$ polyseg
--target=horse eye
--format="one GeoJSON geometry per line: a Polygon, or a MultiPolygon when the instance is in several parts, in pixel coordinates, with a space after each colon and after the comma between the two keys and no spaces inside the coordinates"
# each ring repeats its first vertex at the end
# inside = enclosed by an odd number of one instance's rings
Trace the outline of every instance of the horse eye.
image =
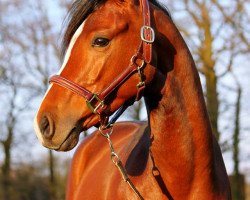
{"type": "Polygon", "coordinates": [[[102,37],[94,39],[93,43],[92,41],[92,46],[97,47],[104,47],[108,45],[110,41],[110,40],[106,38],[100,38],[102,37]]]}

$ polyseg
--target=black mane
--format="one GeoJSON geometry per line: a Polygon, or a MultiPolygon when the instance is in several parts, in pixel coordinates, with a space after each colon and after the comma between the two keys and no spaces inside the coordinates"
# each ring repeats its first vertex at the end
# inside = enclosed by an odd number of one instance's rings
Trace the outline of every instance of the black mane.
{"type": "MultiPolygon", "coordinates": [[[[78,28],[89,15],[93,12],[99,7],[104,4],[107,0],[76,0],[73,4],[71,8],[67,17],[66,24],[67,25],[62,39],[62,45],[61,49],[62,51],[62,55],[64,55],[69,45],[71,39],[74,34],[78,28]]],[[[157,7],[164,11],[169,17],[170,15],[167,9],[156,0],[148,0],[157,7]]]]}

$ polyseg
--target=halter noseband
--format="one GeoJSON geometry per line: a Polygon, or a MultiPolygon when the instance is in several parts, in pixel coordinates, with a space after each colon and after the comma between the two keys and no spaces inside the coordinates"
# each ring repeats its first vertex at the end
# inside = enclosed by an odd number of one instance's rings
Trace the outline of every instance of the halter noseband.
{"type": "Polygon", "coordinates": [[[145,83],[143,78],[142,71],[146,64],[150,63],[152,59],[152,44],[155,39],[155,33],[151,26],[151,21],[150,10],[148,0],[140,0],[142,9],[143,21],[143,25],[140,33],[141,37],[141,41],[137,51],[132,57],[129,65],[111,84],[99,93],[93,93],[81,86],[59,75],[55,75],[50,78],[50,83],[54,83],[72,91],[73,92],[83,97],[86,101],[87,105],[91,111],[95,114],[102,115],[106,109],[105,100],[112,92],[120,86],[127,80],[129,79],[131,75],[137,72],[140,78],[140,82],[137,85],[137,95],[136,100],[140,99],[142,95],[142,92],[145,88],[145,83]],[[137,62],[140,61],[140,64],[137,62]]]}

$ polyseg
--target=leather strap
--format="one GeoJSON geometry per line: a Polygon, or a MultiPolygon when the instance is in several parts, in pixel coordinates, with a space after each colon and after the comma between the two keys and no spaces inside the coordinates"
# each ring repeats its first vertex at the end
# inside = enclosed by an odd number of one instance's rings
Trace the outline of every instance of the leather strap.
{"type": "Polygon", "coordinates": [[[154,37],[155,37],[151,27],[151,20],[150,9],[148,0],[141,0],[142,11],[143,19],[143,24],[141,32],[141,37],[144,36],[145,41],[143,41],[143,55],[146,62],[146,63],[150,63],[152,59],[152,44],[154,41],[154,37]]]}
{"type": "Polygon", "coordinates": [[[64,77],[57,75],[55,75],[51,77],[49,81],[50,83],[54,83],[63,87],[70,90],[75,93],[81,96],[86,100],[90,101],[93,96],[93,93],[89,91],[83,87],[82,87],[67,79],[63,78],[64,77]]]}
{"type": "MultiPolygon", "coordinates": [[[[127,67],[125,71],[121,74],[108,86],[101,92],[99,93],[93,93],[83,87],[82,87],[67,79],[66,79],[59,75],[55,75],[50,78],[50,83],[54,83],[72,91],[73,92],[79,95],[84,98],[87,102],[90,102],[90,104],[97,104],[101,102],[105,103],[104,102],[107,96],[108,96],[116,89],[126,81],[130,76],[136,72],[138,67],[136,63],[134,63],[131,61],[130,65],[127,67]],[[96,102],[95,99],[99,100],[99,102],[96,102]]],[[[94,111],[99,114],[100,114],[105,110],[105,106],[99,106],[97,110],[94,111]]],[[[96,105],[92,105],[93,107],[96,105]]]]}

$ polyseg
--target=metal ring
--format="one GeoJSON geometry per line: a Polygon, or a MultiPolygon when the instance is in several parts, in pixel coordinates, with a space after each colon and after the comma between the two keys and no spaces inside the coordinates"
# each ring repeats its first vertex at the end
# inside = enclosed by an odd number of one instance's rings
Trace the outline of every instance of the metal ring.
{"type": "Polygon", "coordinates": [[[143,59],[143,55],[140,55],[142,54],[138,52],[132,56],[130,60],[132,62],[130,63],[136,64],[136,62],[134,62],[138,59],[144,60],[143,59]]]}
{"type": "Polygon", "coordinates": [[[111,126],[110,125],[109,130],[106,128],[102,128],[100,125],[99,130],[100,134],[105,137],[108,138],[112,135],[113,131],[113,126],[111,126]],[[106,133],[104,133],[104,131],[109,131],[106,133]]]}
{"type": "Polygon", "coordinates": [[[143,68],[146,62],[145,61],[143,58],[138,58],[138,55],[134,55],[133,57],[132,55],[131,62],[131,63],[135,64],[137,66],[137,70],[139,70],[143,68]],[[141,65],[138,65],[136,62],[137,59],[140,59],[142,61],[141,65]]]}

